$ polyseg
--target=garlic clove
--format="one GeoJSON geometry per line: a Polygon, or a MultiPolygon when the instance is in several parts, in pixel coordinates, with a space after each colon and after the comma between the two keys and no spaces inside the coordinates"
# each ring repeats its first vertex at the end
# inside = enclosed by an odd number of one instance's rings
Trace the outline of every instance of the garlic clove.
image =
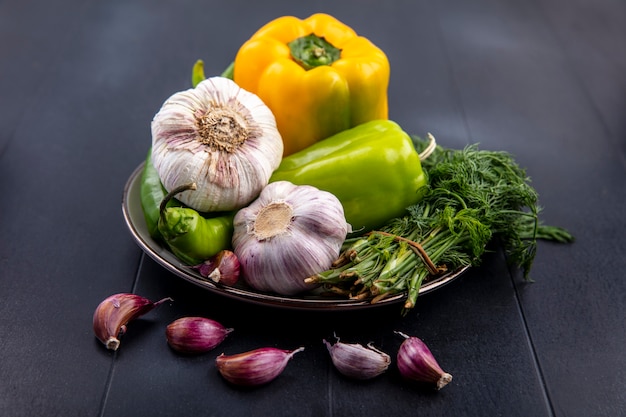
{"type": "Polygon", "coordinates": [[[213,282],[231,286],[237,283],[240,275],[240,264],[236,255],[231,250],[222,250],[216,255],[198,265],[192,266],[201,276],[211,279],[213,282]]]}
{"type": "Polygon", "coordinates": [[[166,331],[166,339],[170,347],[175,350],[182,353],[203,353],[212,350],[224,340],[228,334],[232,332],[233,328],[226,328],[220,323],[214,320],[202,317],[184,317],[174,321],[167,326],[166,331]]]}
{"type": "Polygon", "coordinates": [[[187,206],[201,212],[231,211],[245,206],[258,195],[282,160],[283,144],[273,113],[258,96],[242,89],[232,80],[222,77],[211,77],[201,82],[194,88],[176,93],[166,100],[151,122],[152,144],[152,160],[163,185],[168,192],[183,184],[197,183],[197,191],[186,191],[177,195],[177,199],[187,206]]]}
{"type": "Polygon", "coordinates": [[[168,297],[155,302],[141,296],[129,293],[120,293],[109,296],[99,304],[94,312],[93,319],[93,329],[96,336],[109,350],[117,350],[120,344],[120,340],[118,338],[126,332],[126,325],[131,321],[147,313],[165,301],[173,301],[168,297]]]}
{"type": "Polygon", "coordinates": [[[334,366],[340,373],[350,378],[362,380],[371,379],[385,372],[388,368],[391,362],[390,356],[384,352],[376,348],[370,343],[365,347],[360,344],[351,344],[340,342],[338,338],[334,346],[325,340],[323,342],[327,348],[334,366]]]}
{"type": "Polygon", "coordinates": [[[397,356],[397,364],[400,374],[404,377],[414,381],[430,383],[435,385],[438,391],[452,381],[452,375],[442,370],[427,345],[420,339],[416,337],[411,337],[403,333],[396,331],[396,333],[405,338],[398,351],[397,356]]]}
{"type": "Polygon", "coordinates": [[[294,350],[286,350],[269,347],[265,347],[246,352],[233,355],[224,355],[223,353],[216,358],[216,366],[219,372],[226,380],[235,385],[248,386],[255,386],[265,384],[273,380],[282,373],[293,356],[297,353],[304,350],[304,346],[294,350]]]}

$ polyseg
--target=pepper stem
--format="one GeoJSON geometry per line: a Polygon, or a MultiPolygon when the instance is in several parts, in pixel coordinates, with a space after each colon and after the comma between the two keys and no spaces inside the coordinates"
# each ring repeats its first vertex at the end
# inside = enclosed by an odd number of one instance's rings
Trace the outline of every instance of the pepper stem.
{"type": "Polygon", "coordinates": [[[196,183],[189,183],[176,187],[169,192],[163,199],[160,204],[159,210],[161,218],[166,210],[168,202],[178,194],[184,191],[191,190],[196,190],[197,188],[196,183]]]}
{"type": "Polygon", "coordinates": [[[200,60],[197,60],[192,69],[192,78],[191,76],[192,86],[194,88],[201,82],[206,79],[205,73],[204,70],[204,64],[203,60],[198,59],[200,60]]]}
{"type": "Polygon", "coordinates": [[[433,153],[436,148],[437,144],[434,136],[430,133],[428,133],[427,136],[429,140],[429,144],[428,145],[419,155],[420,162],[425,160],[433,153]]]}
{"type": "Polygon", "coordinates": [[[290,49],[292,58],[302,67],[307,71],[318,66],[326,65],[330,65],[334,62],[340,59],[341,54],[341,50],[330,43],[325,38],[312,34],[295,39],[287,44],[290,49]]]}

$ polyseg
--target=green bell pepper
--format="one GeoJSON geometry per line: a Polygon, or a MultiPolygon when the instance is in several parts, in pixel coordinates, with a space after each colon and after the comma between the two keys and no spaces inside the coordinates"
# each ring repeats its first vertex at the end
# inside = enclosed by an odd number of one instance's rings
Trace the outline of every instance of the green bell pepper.
{"type": "Polygon", "coordinates": [[[361,124],[333,135],[283,159],[280,165],[270,178],[270,182],[285,180],[298,185],[311,185],[334,194],[343,205],[346,218],[355,232],[364,232],[380,227],[391,219],[404,215],[408,206],[415,204],[421,199],[421,193],[417,191],[428,183],[422,168],[419,156],[409,135],[395,122],[388,120],[376,120],[361,124]]]}

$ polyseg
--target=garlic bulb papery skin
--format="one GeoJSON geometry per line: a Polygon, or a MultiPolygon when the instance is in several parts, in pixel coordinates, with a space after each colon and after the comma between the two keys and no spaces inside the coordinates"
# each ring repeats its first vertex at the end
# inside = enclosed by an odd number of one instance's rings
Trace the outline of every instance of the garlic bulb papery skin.
{"type": "Polygon", "coordinates": [[[203,353],[211,350],[221,343],[233,329],[224,327],[221,323],[211,319],[203,317],[182,317],[169,324],[166,328],[166,339],[169,346],[178,352],[192,354],[199,353],[203,353]]]}
{"type": "Polygon", "coordinates": [[[407,335],[398,331],[394,332],[405,338],[397,353],[397,366],[400,373],[404,378],[419,382],[429,383],[436,387],[437,390],[440,390],[453,380],[453,376],[442,369],[428,347],[422,340],[417,337],[407,335]]]}
{"type": "Polygon", "coordinates": [[[130,293],[118,293],[105,298],[96,308],[93,315],[93,330],[97,338],[109,349],[114,351],[118,349],[120,344],[119,338],[126,332],[128,323],[149,312],[161,304],[167,301],[173,301],[168,297],[155,302],[144,297],[130,293]]]}
{"type": "Polygon", "coordinates": [[[244,281],[256,290],[277,293],[281,295],[291,295],[315,288],[316,284],[305,283],[306,278],[329,268],[339,255],[341,247],[351,227],[346,221],[342,205],[338,199],[331,193],[306,185],[297,186],[287,181],[277,181],[266,186],[258,198],[247,207],[237,212],[234,219],[233,249],[239,260],[244,281]]]}
{"type": "Polygon", "coordinates": [[[293,350],[287,350],[271,347],[264,347],[241,353],[232,355],[221,354],[216,358],[215,363],[219,373],[228,381],[234,385],[247,386],[256,386],[266,384],[277,378],[285,369],[292,358],[295,354],[304,350],[304,346],[293,350]]]}
{"type": "Polygon", "coordinates": [[[206,260],[203,263],[190,267],[195,270],[202,276],[209,279],[213,282],[229,286],[235,285],[239,279],[240,273],[240,263],[233,251],[227,250],[222,250],[212,257],[206,260]]]}
{"type": "Polygon", "coordinates": [[[168,192],[183,184],[196,183],[198,190],[181,192],[176,198],[189,207],[201,212],[228,211],[241,208],[257,197],[282,159],[283,143],[273,114],[258,96],[242,89],[231,80],[223,77],[211,77],[201,82],[194,88],[176,93],[166,100],[152,121],[152,160],[163,185],[168,192]]]}
{"type": "Polygon", "coordinates": [[[352,344],[340,342],[338,338],[334,345],[324,339],[323,342],[327,348],[334,366],[342,374],[350,378],[361,380],[366,380],[371,379],[385,372],[388,368],[391,362],[391,357],[384,352],[376,348],[370,343],[365,347],[360,344],[352,344]]]}

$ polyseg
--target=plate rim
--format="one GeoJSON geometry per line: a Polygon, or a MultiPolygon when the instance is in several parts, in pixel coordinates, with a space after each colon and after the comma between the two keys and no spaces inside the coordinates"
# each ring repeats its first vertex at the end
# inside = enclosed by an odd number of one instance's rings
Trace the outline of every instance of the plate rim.
{"type": "MultiPolygon", "coordinates": [[[[326,310],[339,311],[344,310],[369,309],[397,304],[405,300],[407,293],[403,292],[391,296],[373,304],[366,300],[359,300],[335,298],[324,298],[320,296],[308,295],[284,296],[256,291],[252,289],[222,285],[205,279],[199,274],[188,266],[177,260],[174,255],[149,236],[142,211],[139,192],[140,181],[145,161],[135,168],[125,183],[122,199],[122,211],[125,223],[137,245],[151,258],[167,270],[175,275],[212,293],[217,294],[241,301],[260,305],[303,310],[312,310],[319,311],[326,310]],[[139,210],[144,228],[138,224],[135,212],[139,210]]],[[[460,276],[470,267],[466,266],[445,274],[437,279],[424,284],[419,291],[419,295],[427,294],[446,285],[460,276]]]]}

